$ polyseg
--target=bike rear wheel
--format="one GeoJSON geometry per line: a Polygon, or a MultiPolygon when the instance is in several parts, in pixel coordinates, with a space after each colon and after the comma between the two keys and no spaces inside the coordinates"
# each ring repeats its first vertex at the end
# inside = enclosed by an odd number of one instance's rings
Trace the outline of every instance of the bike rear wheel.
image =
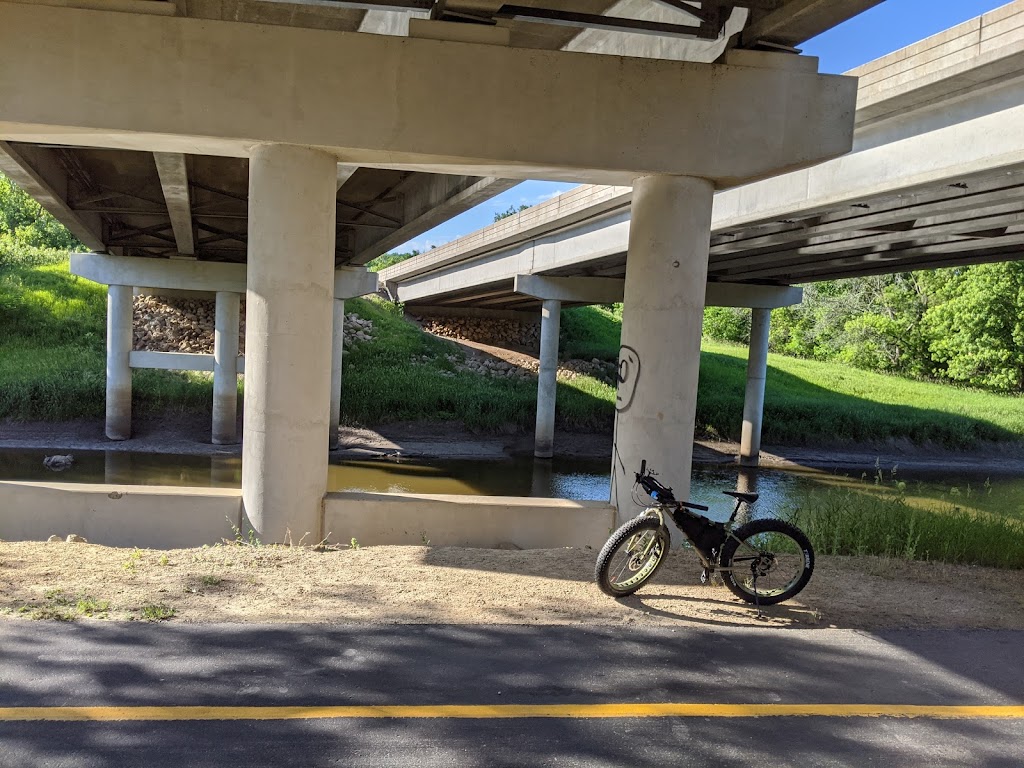
{"type": "Polygon", "coordinates": [[[595,569],[595,578],[602,591],[611,597],[622,597],[632,594],[653,577],[668,553],[670,538],[668,533],[657,517],[643,516],[629,521],[613,533],[600,552],[595,569]]]}
{"type": "Polygon", "coordinates": [[[805,534],[792,524],[776,519],[754,520],[734,530],[723,546],[720,561],[726,586],[737,596],[745,601],[762,605],[773,605],[792,598],[802,590],[810,580],[814,565],[814,551],[805,534]]]}

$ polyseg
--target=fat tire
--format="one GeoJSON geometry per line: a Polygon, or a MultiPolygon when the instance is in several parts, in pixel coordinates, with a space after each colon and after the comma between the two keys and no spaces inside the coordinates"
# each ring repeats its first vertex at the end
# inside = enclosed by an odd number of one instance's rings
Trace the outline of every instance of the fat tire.
{"type": "Polygon", "coordinates": [[[735,573],[730,570],[722,572],[725,584],[736,596],[745,601],[762,605],[773,605],[792,598],[802,591],[812,576],[814,565],[814,550],[807,536],[797,527],[785,521],[777,519],[759,519],[743,525],[733,530],[722,549],[720,560],[721,568],[730,568],[739,543],[754,535],[775,532],[789,536],[802,550],[803,569],[800,576],[790,588],[777,595],[761,596],[756,597],[737,582],[735,573]]]}
{"type": "Polygon", "coordinates": [[[599,553],[595,568],[595,579],[602,592],[614,598],[624,597],[634,593],[651,580],[664,562],[668,554],[670,543],[670,534],[656,517],[642,516],[628,521],[613,533],[599,553]],[[652,530],[661,538],[662,552],[661,556],[649,574],[639,582],[625,590],[614,588],[608,574],[609,567],[616,552],[634,535],[644,530],[652,530]]]}

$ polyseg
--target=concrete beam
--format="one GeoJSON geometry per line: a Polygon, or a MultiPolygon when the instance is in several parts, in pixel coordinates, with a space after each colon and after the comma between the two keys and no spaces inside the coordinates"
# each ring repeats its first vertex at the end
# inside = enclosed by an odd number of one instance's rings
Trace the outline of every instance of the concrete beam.
{"type": "Polygon", "coordinates": [[[50,151],[40,147],[28,147],[16,149],[6,142],[0,141],[0,170],[37,201],[87,247],[96,250],[106,250],[102,235],[102,221],[97,214],[83,214],[75,212],[68,204],[69,182],[67,171],[57,162],[50,151]]]}
{"type": "Polygon", "coordinates": [[[1003,82],[1019,79],[1024,58],[1024,4],[1014,2],[993,11],[960,24],[903,49],[863,65],[846,74],[859,77],[857,124],[863,126],[902,115],[932,105],[937,109],[947,110],[951,102],[963,97],[974,96],[1003,82]]]}
{"type": "Polygon", "coordinates": [[[829,212],[851,202],[914,192],[931,186],[1007,169],[1024,167],[1024,146],[1019,139],[1024,126],[1024,104],[892,142],[858,151],[839,159],[756,183],[721,192],[716,195],[712,229],[717,232],[785,219],[798,219],[820,212],[829,212]]]}
{"type": "Polygon", "coordinates": [[[334,287],[334,299],[348,299],[376,293],[378,289],[378,274],[361,267],[343,267],[335,270],[334,287]]]}
{"type": "Polygon", "coordinates": [[[371,230],[360,230],[355,233],[354,264],[364,264],[461,213],[516,185],[516,180],[488,177],[480,179],[443,175],[427,178],[426,185],[403,197],[402,226],[389,232],[383,236],[371,230]]]}
{"type": "Polygon", "coordinates": [[[102,284],[113,285],[144,286],[161,289],[165,288],[198,289],[209,291],[226,291],[246,293],[246,265],[184,260],[148,259],[112,256],[93,253],[71,254],[71,273],[102,284]]]}
{"type": "Polygon", "coordinates": [[[546,300],[586,304],[604,304],[623,301],[624,279],[593,277],[570,277],[566,278],[527,274],[515,275],[514,292],[546,300]]]}
{"type": "Polygon", "coordinates": [[[744,47],[751,47],[766,42],[787,46],[795,46],[882,2],[882,0],[790,0],[776,9],[755,14],[753,19],[742,32],[740,44],[744,47]]]}
{"type": "Polygon", "coordinates": [[[5,2],[20,3],[66,8],[86,9],[137,14],[148,14],[164,16],[174,16],[177,11],[175,3],[167,2],[160,0],[4,0],[5,2]]]}
{"type": "Polygon", "coordinates": [[[155,152],[154,158],[173,230],[178,252],[184,255],[195,255],[195,250],[191,205],[185,154],[155,152]]]}
{"type": "Polygon", "coordinates": [[[886,270],[890,272],[912,269],[923,269],[969,263],[973,252],[992,252],[1000,249],[1005,255],[995,261],[1020,259],[1020,248],[1024,243],[1024,233],[1013,232],[1002,235],[951,240],[946,239],[932,244],[893,249],[866,249],[835,258],[823,259],[808,263],[772,266],[751,270],[745,273],[747,277],[767,279],[774,279],[781,275],[790,280],[803,282],[812,279],[821,279],[820,275],[833,272],[831,268],[847,267],[854,270],[860,265],[869,270],[876,265],[888,264],[886,270]],[[894,268],[893,262],[899,262],[902,269],[894,268]]]}
{"type": "Polygon", "coordinates": [[[850,150],[856,87],[855,79],[771,69],[639,59],[298,28],[0,3],[0,139],[247,157],[258,143],[271,142],[316,147],[347,163],[465,175],[629,183],[641,172],[699,176],[726,187],[819,162],[850,150]],[[643,141],[637,141],[638,115],[643,115],[643,141]],[[110,40],[118,40],[117,55],[111,55],[110,40]],[[515,83],[515,88],[494,88],[497,83],[515,83]],[[302,104],[302,110],[282,109],[287,104],[302,104]]]}
{"type": "Polygon", "coordinates": [[[409,32],[410,22],[413,18],[420,18],[425,19],[429,17],[429,12],[417,11],[410,9],[385,10],[381,9],[368,9],[361,20],[358,31],[364,33],[399,36],[407,36],[409,32]]]}
{"type": "Polygon", "coordinates": [[[802,301],[803,288],[791,286],[773,286],[733,283],[708,283],[705,292],[705,306],[728,307],[738,307],[758,309],[771,309],[798,304],[802,301]]]}
{"type": "MultiPolygon", "coordinates": [[[[134,350],[129,355],[129,366],[134,369],[149,369],[214,372],[215,368],[215,356],[207,353],[192,353],[145,351],[134,350]]],[[[244,373],[244,356],[237,356],[236,368],[238,373],[244,373]]]]}
{"type": "Polygon", "coordinates": [[[631,195],[631,186],[611,187],[596,185],[580,185],[566,193],[502,219],[457,240],[389,267],[381,272],[381,279],[386,282],[399,282],[488,253],[594,218],[611,211],[624,209],[628,212],[631,195]]]}
{"type": "MultiPolygon", "coordinates": [[[[233,292],[242,294],[246,293],[246,264],[241,264],[161,259],[146,259],[91,253],[71,253],[71,273],[101,284],[139,286],[155,289],[200,290],[206,292],[233,292]]],[[[377,293],[378,273],[368,272],[365,268],[344,267],[334,271],[334,296],[350,298],[377,293]]]]}
{"type": "Polygon", "coordinates": [[[343,187],[359,168],[359,166],[339,163],[337,167],[337,188],[339,192],[343,187]]]}

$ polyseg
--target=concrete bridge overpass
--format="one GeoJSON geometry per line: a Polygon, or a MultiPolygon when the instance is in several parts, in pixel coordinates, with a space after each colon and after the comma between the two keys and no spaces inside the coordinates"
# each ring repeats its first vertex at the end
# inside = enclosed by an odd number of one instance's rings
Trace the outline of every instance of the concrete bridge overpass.
{"type": "MultiPolygon", "coordinates": [[[[801,300],[796,283],[1021,258],[1024,245],[1024,4],[1018,1],[847,73],[860,78],[852,153],[812,167],[715,193],[712,215],[705,304],[752,307],[753,322],[740,460],[755,465],[759,450],[770,309],[801,300]]],[[[380,272],[386,292],[417,312],[512,311],[531,317],[543,314],[536,448],[537,456],[552,456],[558,313],[563,305],[620,301],[626,290],[633,189],[587,184],[460,239],[380,272]]]]}
{"type": "MultiPolygon", "coordinates": [[[[130,292],[141,276],[169,289],[193,279],[219,295],[222,336],[244,279],[247,302],[243,479],[237,520],[266,541],[324,533],[329,401],[338,396],[331,339],[346,282],[336,269],[353,268],[504,187],[508,179],[543,178],[633,186],[630,272],[639,288],[623,335],[646,361],[645,374],[617,419],[616,456],[630,467],[649,451],[680,468],[679,489],[685,492],[691,449],[675,438],[691,431],[711,203],[713,191],[813,165],[850,149],[855,81],[817,74],[815,61],[792,55],[793,47],[881,0],[590,0],[584,9],[563,0],[507,5],[495,0],[0,0],[0,166],[96,252],[85,272],[108,283],[107,433],[115,440],[130,436],[130,292]],[[675,381],[680,389],[666,410],[656,381],[675,381]],[[241,269],[213,280],[210,275],[233,264],[241,269]]],[[[131,528],[139,503],[123,502],[113,516],[131,528]]],[[[222,346],[211,368],[231,372],[231,349],[222,346]]],[[[179,502],[198,510],[195,492],[179,502]]]]}

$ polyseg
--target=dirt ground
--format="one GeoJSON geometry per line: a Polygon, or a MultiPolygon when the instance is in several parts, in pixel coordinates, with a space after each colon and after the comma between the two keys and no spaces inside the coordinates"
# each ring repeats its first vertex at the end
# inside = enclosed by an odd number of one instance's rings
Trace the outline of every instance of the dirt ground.
{"type": "Polygon", "coordinates": [[[383,546],[341,550],[233,545],[166,551],[118,549],[82,543],[0,542],[0,621],[44,618],[128,620],[163,619],[182,622],[241,622],[511,624],[757,625],[784,628],[1024,628],[1024,571],[1007,571],[873,558],[820,557],[809,587],[792,602],[766,609],[760,619],[751,606],[736,599],[724,586],[702,587],[694,554],[675,550],[654,581],[635,596],[617,602],[601,594],[591,579],[596,552],[583,549],[515,551],[456,548],[383,546]]]}

